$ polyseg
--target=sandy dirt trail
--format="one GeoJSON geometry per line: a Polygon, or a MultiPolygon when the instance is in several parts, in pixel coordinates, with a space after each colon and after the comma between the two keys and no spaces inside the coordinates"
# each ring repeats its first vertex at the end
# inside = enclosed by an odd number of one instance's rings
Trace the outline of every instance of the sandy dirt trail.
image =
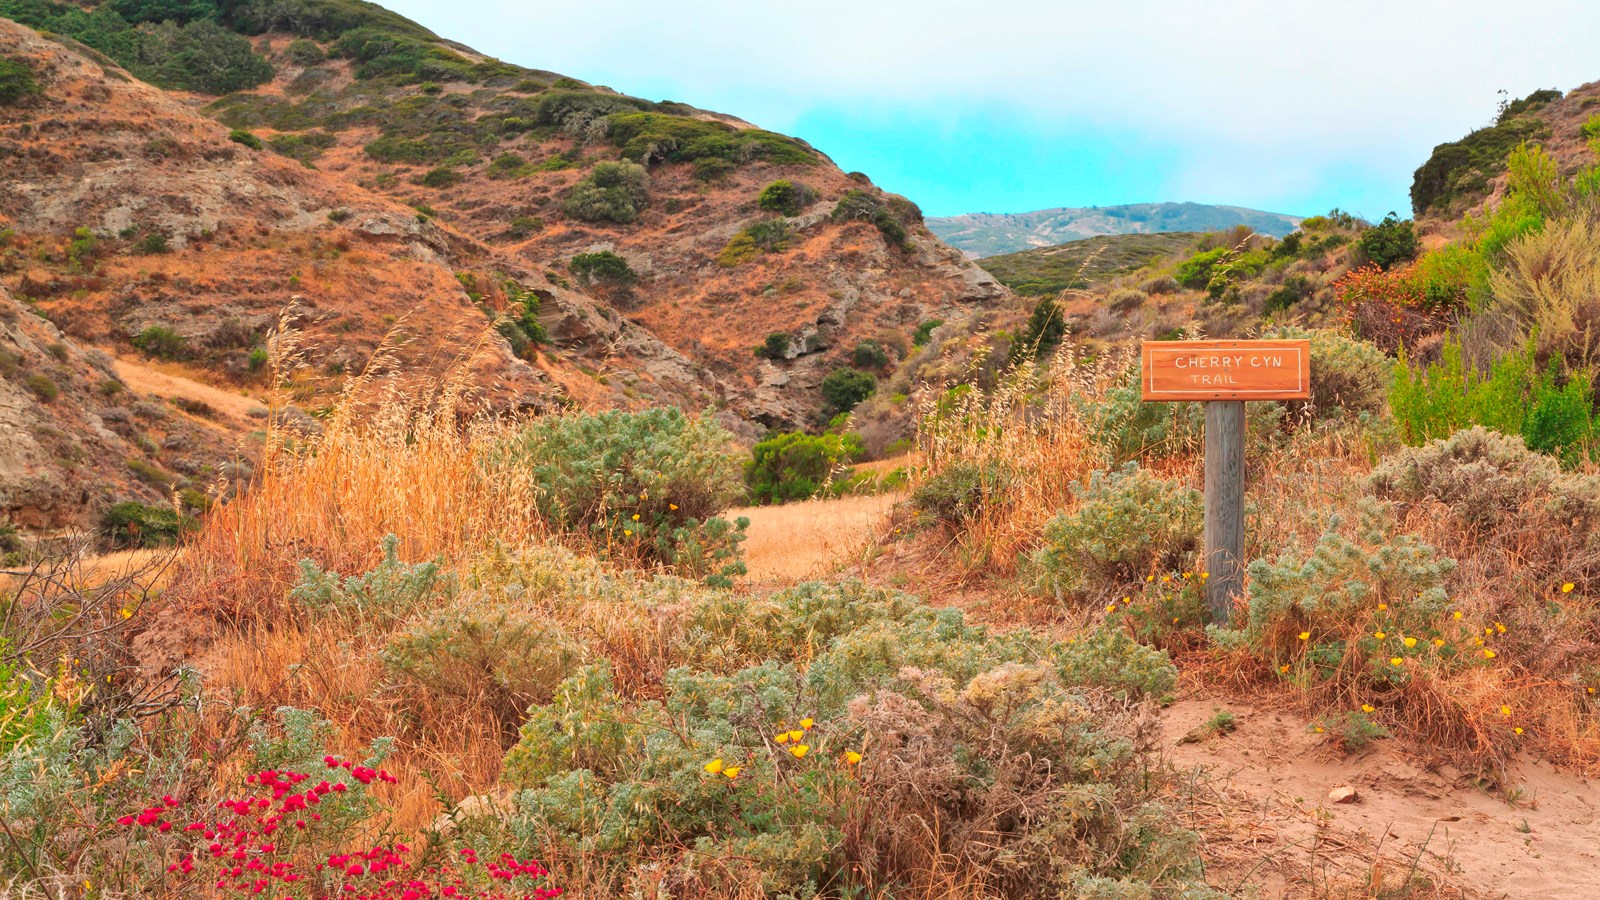
{"type": "Polygon", "coordinates": [[[201,401],[222,413],[242,420],[247,418],[249,411],[264,406],[260,401],[242,394],[203,383],[195,379],[180,365],[123,357],[113,357],[113,365],[118,378],[136,393],[151,394],[166,398],[178,398],[201,401]]]}
{"type": "Polygon", "coordinates": [[[1243,879],[1266,897],[1323,896],[1312,892],[1333,881],[1366,881],[1375,874],[1391,889],[1403,883],[1414,862],[1431,883],[1459,889],[1465,896],[1497,898],[1600,898],[1600,788],[1577,773],[1536,762],[1521,762],[1504,794],[1478,789],[1454,771],[1430,769],[1382,740],[1363,753],[1344,758],[1325,749],[1304,720],[1288,712],[1203,696],[1177,702],[1162,713],[1163,742],[1168,760],[1193,791],[1210,858],[1227,861],[1213,883],[1230,891],[1243,879]],[[1220,708],[1236,714],[1237,731],[1192,744],[1177,741],[1220,708]],[[1328,792],[1346,784],[1359,791],[1357,803],[1331,803],[1328,792]]]}

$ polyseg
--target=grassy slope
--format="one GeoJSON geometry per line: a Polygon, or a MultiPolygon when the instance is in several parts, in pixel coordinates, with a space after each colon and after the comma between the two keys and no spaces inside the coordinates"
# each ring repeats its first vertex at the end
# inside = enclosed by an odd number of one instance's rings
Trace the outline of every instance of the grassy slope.
{"type": "Polygon", "coordinates": [[[1020,294],[1034,296],[1056,293],[1069,288],[1084,288],[1132,271],[1160,257],[1176,255],[1193,246],[1202,235],[1193,231],[1152,234],[1134,234],[1094,237],[1049,247],[984,258],[980,264],[1001,282],[1020,294]]]}

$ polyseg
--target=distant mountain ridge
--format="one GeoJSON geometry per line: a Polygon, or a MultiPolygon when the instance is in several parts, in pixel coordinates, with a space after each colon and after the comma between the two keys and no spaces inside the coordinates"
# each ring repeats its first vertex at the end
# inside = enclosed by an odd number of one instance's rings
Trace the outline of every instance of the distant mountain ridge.
{"type": "Polygon", "coordinates": [[[980,258],[1061,244],[1090,237],[1124,234],[1215,231],[1243,224],[1278,239],[1294,230],[1303,217],[1245,208],[1184,202],[1162,202],[1086,208],[1059,208],[1012,214],[974,213],[950,217],[928,218],[925,223],[934,234],[971,258],[980,258]]]}

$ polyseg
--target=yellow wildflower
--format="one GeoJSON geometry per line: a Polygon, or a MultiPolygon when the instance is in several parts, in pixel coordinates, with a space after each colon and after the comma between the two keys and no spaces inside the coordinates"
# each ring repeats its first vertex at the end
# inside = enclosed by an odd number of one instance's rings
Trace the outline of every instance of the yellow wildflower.
{"type": "Polygon", "coordinates": [[[1495,658],[1498,654],[1493,650],[1488,648],[1484,648],[1483,652],[1486,659],[1491,659],[1495,658]]]}
{"type": "Polygon", "coordinates": [[[1379,603],[1376,608],[1380,611],[1384,611],[1388,609],[1388,603],[1379,603]]]}
{"type": "Polygon", "coordinates": [[[131,609],[127,608],[121,608],[120,613],[121,617],[125,619],[129,618],[133,614],[131,609]]]}
{"type": "Polygon", "coordinates": [[[789,749],[790,753],[797,758],[802,758],[809,752],[810,746],[803,744],[797,744],[789,749]]]}
{"type": "Polygon", "coordinates": [[[1398,666],[1402,665],[1403,661],[1402,657],[1392,657],[1390,660],[1391,665],[1398,667],[1398,666]]]}
{"type": "Polygon", "coordinates": [[[1363,704],[1361,707],[1361,711],[1365,713],[1371,713],[1375,711],[1375,708],[1369,704],[1363,704]]]}
{"type": "Polygon", "coordinates": [[[625,529],[624,531],[624,535],[627,536],[631,536],[633,533],[633,531],[629,529],[625,529]]]}
{"type": "Polygon", "coordinates": [[[773,739],[780,744],[785,744],[790,740],[788,732],[782,732],[773,739]]]}
{"type": "Polygon", "coordinates": [[[1568,582],[1561,585],[1561,593],[1570,593],[1575,587],[1574,583],[1568,582]]]}
{"type": "Polygon", "coordinates": [[[812,728],[814,724],[814,719],[809,717],[800,720],[800,724],[802,729],[808,730],[812,728]]]}
{"type": "Polygon", "coordinates": [[[635,513],[631,517],[633,521],[637,522],[640,518],[639,514],[635,513]]]}
{"type": "Polygon", "coordinates": [[[1411,637],[1407,636],[1409,637],[1404,638],[1404,643],[1406,647],[1415,647],[1417,643],[1417,639],[1415,637],[1411,637]]]}
{"type": "Polygon", "coordinates": [[[1497,621],[1494,626],[1497,632],[1504,634],[1507,630],[1505,626],[1501,623],[1497,621]]]}
{"type": "Polygon", "coordinates": [[[851,765],[859,764],[863,758],[861,753],[854,751],[848,751],[845,755],[846,761],[851,765]]]}
{"type": "Polygon", "coordinates": [[[1454,620],[1459,620],[1463,618],[1462,612],[1458,610],[1453,612],[1452,616],[1454,620]]]}
{"type": "Polygon", "coordinates": [[[704,765],[704,770],[711,774],[716,774],[723,771],[724,767],[724,761],[720,758],[716,758],[704,765]]]}
{"type": "Polygon", "coordinates": [[[1386,638],[1386,632],[1381,630],[1374,632],[1374,637],[1380,640],[1386,638]]]}
{"type": "Polygon", "coordinates": [[[729,766],[724,769],[723,773],[727,778],[732,779],[736,778],[743,767],[737,766],[729,766]]]}
{"type": "Polygon", "coordinates": [[[1283,664],[1285,665],[1280,666],[1280,673],[1288,673],[1290,666],[1287,664],[1283,664]]]}
{"type": "Polygon", "coordinates": [[[1152,573],[1152,575],[1147,575],[1146,582],[1150,583],[1154,581],[1154,577],[1152,573]]]}
{"type": "Polygon", "coordinates": [[[1519,727],[1514,727],[1514,733],[1517,735],[1522,735],[1524,732],[1523,728],[1519,727]]]}
{"type": "Polygon", "coordinates": [[[1500,710],[1501,714],[1505,716],[1511,716],[1511,708],[1507,705],[1501,705],[1500,710]]]}
{"type": "Polygon", "coordinates": [[[1300,640],[1305,641],[1309,639],[1310,635],[1309,631],[1303,631],[1298,636],[1300,640]]]}
{"type": "Polygon", "coordinates": [[[1320,734],[1325,732],[1324,726],[1319,725],[1314,727],[1314,731],[1320,734]]]}
{"type": "Polygon", "coordinates": [[[1440,647],[1444,646],[1445,642],[1442,638],[1435,638],[1432,642],[1435,647],[1440,647]]]}

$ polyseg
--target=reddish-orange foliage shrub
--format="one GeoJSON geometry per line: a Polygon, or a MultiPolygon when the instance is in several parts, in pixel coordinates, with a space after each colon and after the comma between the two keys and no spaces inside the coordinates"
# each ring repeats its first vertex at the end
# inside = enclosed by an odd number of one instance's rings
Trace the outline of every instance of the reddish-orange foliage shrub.
{"type": "Polygon", "coordinates": [[[1416,262],[1404,267],[1385,271],[1373,263],[1347,272],[1334,285],[1337,298],[1344,311],[1346,323],[1356,335],[1391,353],[1401,346],[1415,346],[1419,341],[1442,333],[1454,316],[1454,307],[1430,305],[1416,262]]]}

